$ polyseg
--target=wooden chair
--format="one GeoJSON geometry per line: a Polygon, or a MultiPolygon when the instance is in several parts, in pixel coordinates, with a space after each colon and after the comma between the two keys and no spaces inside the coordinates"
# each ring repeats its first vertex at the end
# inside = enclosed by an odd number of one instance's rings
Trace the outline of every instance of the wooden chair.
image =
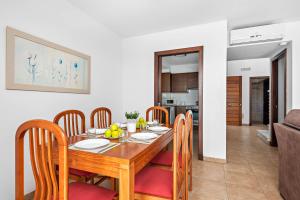
{"type": "Polygon", "coordinates": [[[110,126],[112,122],[112,116],[110,108],[100,107],[93,110],[90,116],[90,124],[91,128],[106,128],[110,126]],[[95,116],[96,118],[96,126],[95,123],[95,116]]]}
{"type": "MultiPolygon", "coordinates": [[[[91,128],[106,128],[110,126],[112,122],[112,117],[111,110],[108,108],[104,107],[100,107],[93,110],[90,116],[90,124],[91,128]],[[95,122],[95,116],[96,118],[96,125],[95,122]]],[[[114,190],[116,189],[116,182],[117,182],[115,178],[110,178],[111,186],[112,186],[111,189],[114,190]]],[[[104,179],[100,180],[102,181],[98,181],[98,183],[101,183],[104,179]]]]}
{"type": "Polygon", "coordinates": [[[63,126],[61,126],[66,134],[67,134],[67,137],[78,135],[83,133],[86,131],[85,128],[85,117],[84,113],[78,110],[65,110],[56,115],[53,121],[55,123],[59,125],[61,125],[60,124],[62,120],[63,126]]]}
{"type": "MultiPolygon", "coordinates": [[[[189,178],[189,183],[187,183],[187,185],[189,189],[189,191],[192,191],[192,169],[193,149],[193,115],[191,110],[190,110],[186,112],[186,117],[187,135],[188,139],[187,140],[188,147],[187,152],[187,167],[189,178]]],[[[155,159],[152,159],[150,163],[151,163],[153,167],[158,167],[164,169],[171,169],[173,164],[173,151],[162,151],[153,158],[155,159]]]]}
{"type": "Polygon", "coordinates": [[[188,177],[186,180],[190,182],[188,183],[187,181],[186,186],[189,188],[186,188],[186,192],[191,191],[192,191],[192,169],[193,151],[193,114],[191,110],[188,110],[186,113],[186,123],[188,132],[187,137],[188,137],[187,142],[188,142],[187,153],[187,167],[188,177]]]}
{"type": "Polygon", "coordinates": [[[170,200],[186,199],[188,198],[185,191],[186,187],[186,164],[187,136],[187,128],[185,122],[185,117],[183,114],[179,114],[175,119],[174,128],[173,153],[173,160],[176,162],[173,162],[172,170],[167,170],[155,167],[148,166],[143,169],[136,175],[135,180],[135,199],[146,200],[155,200],[172,199],[170,200]]]}
{"type": "Polygon", "coordinates": [[[72,199],[81,200],[90,200],[94,199],[109,200],[113,199],[115,197],[116,193],[110,190],[93,185],[82,183],[68,183],[68,153],[67,155],[68,145],[67,138],[63,130],[57,125],[49,121],[43,120],[32,120],[24,123],[17,130],[16,134],[15,149],[16,147],[15,156],[15,165],[16,169],[15,173],[15,199],[24,200],[24,138],[27,133],[29,136],[29,140],[30,158],[34,177],[36,186],[36,190],[34,196],[34,200],[51,200],[55,199],[64,200],[74,200],[72,199]],[[54,141],[58,146],[59,164],[59,172],[58,181],[55,172],[56,171],[52,156],[53,154],[53,145],[54,141]]]}
{"type": "Polygon", "coordinates": [[[147,109],[146,114],[146,120],[149,121],[150,119],[150,114],[152,114],[152,116],[151,121],[156,120],[160,123],[164,123],[167,127],[170,127],[169,118],[169,113],[167,109],[163,107],[159,106],[155,106],[147,109]]]}
{"type": "MultiPolygon", "coordinates": [[[[60,123],[62,123],[61,127],[62,127],[67,137],[79,135],[85,132],[85,118],[84,113],[78,110],[65,110],[56,115],[53,121],[55,124],[60,125],[60,123]]],[[[71,168],[69,170],[69,177],[74,180],[79,181],[87,182],[89,181],[94,182],[94,178],[98,175],[93,173],[75,169],[71,168]]]]}

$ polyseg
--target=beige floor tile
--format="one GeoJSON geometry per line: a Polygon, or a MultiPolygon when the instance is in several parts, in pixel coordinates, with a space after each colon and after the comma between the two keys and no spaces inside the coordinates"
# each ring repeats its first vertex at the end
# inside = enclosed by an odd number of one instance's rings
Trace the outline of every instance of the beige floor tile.
{"type": "Polygon", "coordinates": [[[274,193],[278,192],[278,179],[273,177],[265,176],[256,176],[256,178],[260,186],[263,190],[265,192],[276,192],[274,193]]]}
{"type": "Polygon", "coordinates": [[[265,176],[269,177],[278,178],[278,168],[275,166],[274,165],[270,166],[266,165],[261,163],[262,164],[250,164],[251,167],[253,171],[256,176],[265,176]]]}
{"type": "Polygon", "coordinates": [[[196,188],[195,186],[192,192],[193,194],[197,194],[200,196],[204,198],[221,199],[227,199],[227,197],[226,184],[218,181],[214,181],[202,179],[203,178],[194,177],[193,182],[193,184],[197,186],[196,188]]]}
{"type": "Polygon", "coordinates": [[[225,177],[224,170],[224,166],[222,165],[216,164],[218,165],[208,162],[204,162],[199,165],[193,165],[193,175],[194,177],[198,177],[205,180],[218,181],[224,183],[225,183],[225,177]]]}
{"type": "Polygon", "coordinates": [[[224,165],[224,167],[225,171],[232,172],[236,172],[246,174],[253,174],[253,172],[249,164],[247,163],[241,164],[243,163],[238,163],[228,162],[228,163],[224,165]]]}
{"type": "Polygon", "coordinates": [[[259,184],[255,176],[255,175],[250,174],[246,174],[234,172],[225,172],[225,177],[226,183],[239,186],[243,186],[251,188],[257,188],[255,189],[260,190],[259,188],[259,184]]]}
{"type": "Polygon", "coordinates": [[[270,190],[269,192],[265,192],[266,199],[269,200],[284,200],[278,191],[273,191],[271,192],[270,190]]]}
{"type": "Polygon", "coordinates": [[[192,193],[190,194],[189,195],[189,200],[228,200],[228,199],[227,197],[219,199],[218,199],[214,197],[206,197],[200,194],[192,193]]]}
{"type": "Polygon", "coordinates": [[[236,185],[228,184],[227,187],[227,189],[229,200],[267,200],[264,193],[256,189],[236,185]]]}

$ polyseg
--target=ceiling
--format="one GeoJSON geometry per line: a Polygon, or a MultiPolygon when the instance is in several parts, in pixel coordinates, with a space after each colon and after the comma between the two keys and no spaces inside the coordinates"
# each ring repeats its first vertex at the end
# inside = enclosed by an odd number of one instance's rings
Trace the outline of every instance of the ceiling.
{"type": "Polygon", "coordinates": [[[121,36],[126,37],[145,34],[167,30],[220,20],[227,19],[230,29],[260,25],[300,19],[300,14],[299,10],[300,4],[300,0],[222,0],[134,0],[90,0],[86,1],[80,0],[67,0],[75,6],[81,9],[101,23],[121,36]]]}
{"type": "Polygon", "coordinates": [[[280,42],[269,42],[267,43],[254,44],[248,45],[236,46],[232,46],[228,48],[227,53],[227,59],[228,61],[235,60],[254,59],[261,58],[269,58],[275,54],[279,50],[284,48],[286,46],[280,46],[280,42]]]}
{"type": "Polygon", "coordinates": [[[171,56],[168,56],[162,57],[162,67],[165,68],[176,65],[196,64],[198,64],[198,53],[190,53],[188,54],[183,54],[171,56]]]}

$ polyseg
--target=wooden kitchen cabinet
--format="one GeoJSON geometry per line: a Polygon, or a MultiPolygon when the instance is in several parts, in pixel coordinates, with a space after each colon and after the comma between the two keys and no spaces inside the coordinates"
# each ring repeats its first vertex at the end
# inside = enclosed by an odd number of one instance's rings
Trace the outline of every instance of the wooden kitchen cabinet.
{"type": "Polygon", "coordinates": [[[172,88],[172,92],[187,92],[187,77],[185,73],[180,73],[182,74],[172,74],[172,78],[171,82],[172,88]]]}
{"type": "Polygon", "coordinates": [[[171,77],[172,79],[171,75],[172,77],[171,73],[162,73],[161,76],[161,92],[171,92],[171,77]]]}
{"type": "Polygon", "coordinates": [[[187,75],[187,88],[190,89],[197,89],[198,87],[198,72],[193,72],[195,73],[189,73],[185,74],[187,75]]]}
{"type": "Polygon", "coordinates": [[[188,89],[197,89],[198,87],[198,72],[195,72],[191,73],[186,73],[172,74],[171,77],[172,77],[171,86],[172,89],[170,90],[173,92],[187,92],[188,89]]]}

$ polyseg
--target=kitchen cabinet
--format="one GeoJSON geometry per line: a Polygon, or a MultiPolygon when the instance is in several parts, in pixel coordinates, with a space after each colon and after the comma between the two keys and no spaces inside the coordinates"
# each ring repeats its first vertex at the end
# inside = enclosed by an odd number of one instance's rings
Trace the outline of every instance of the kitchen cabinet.
{"type": "Polygon", "coordinates": [[[198,87],[198,72],[193,72],[195,73],[189,73],[185,74],[187,75],[187,88],[190,89],[197,89],[198,87]]]}
{"type": "Polygon", "coordinates": [[[197,89],[198,87],[198,72],[195,72],[191,73],[186,73],[172,74],[171,89],[172,92],[187,92],[188,89],[197,89]]]}
{"type": "Polygon", "coordinates": [[[179,74],[163,73],[161,75],[161,92],[167,92],[182,93],[186,93],[188,89],[197,89],[198,87],[198,72],[194,72],[192,73],[177,73],[179,74]]]}
{"type": "Polygon", "coordinates": [[[172,74],[172,79],[171,84],[172,88],[172,92],[187,92],[187,77],[185,73],[183,75],[183,73],[181,74],[172,74]]]}
{"type": "Polygon", "coordinates": [[[171,73],[162,73],[161,76],[161,92],[171,92],[171,73]]]}

